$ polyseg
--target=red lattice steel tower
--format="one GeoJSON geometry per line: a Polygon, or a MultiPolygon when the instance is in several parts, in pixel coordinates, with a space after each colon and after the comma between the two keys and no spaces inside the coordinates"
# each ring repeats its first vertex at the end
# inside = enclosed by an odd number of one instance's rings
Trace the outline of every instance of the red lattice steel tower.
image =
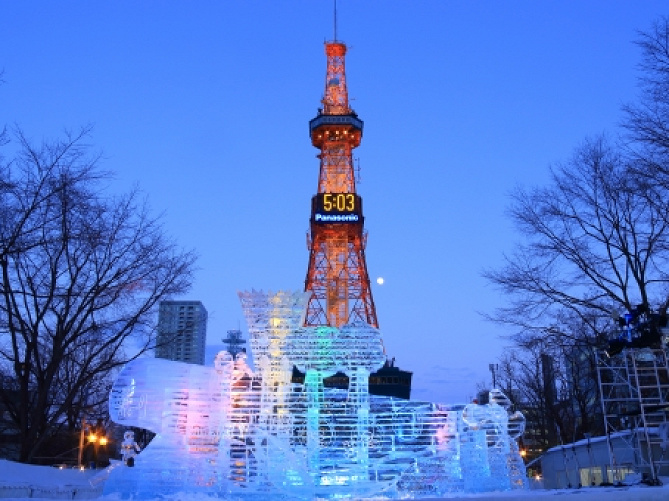
{"type": "Polygon", "coordinates": [[[308,305],[305,326],[327,325],[338,327],[350,322],[360,320],[379,328],[370,286],[365,257],[366,234],[362,209],[362,199],[356,192],[355,177],[352,152],[361,142],[363,123],[349,106],[345,72],[346,45],[337,41],[326,43],[327,67],[325,91],[321,109],[316,117],[310,121],[309,125],[312,144],[319,149],[320,169],[317,194],[312,198],[310,229],[308,237],[309,261],[304,289],[313,293],[308,305]]]}

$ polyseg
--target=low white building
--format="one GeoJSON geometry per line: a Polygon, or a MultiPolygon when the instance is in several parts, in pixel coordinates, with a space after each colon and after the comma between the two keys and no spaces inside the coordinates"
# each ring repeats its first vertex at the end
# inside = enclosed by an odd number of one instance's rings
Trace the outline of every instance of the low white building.
{"type": "Polygon", "coordinates": [[[669,476],[669,450],[666,429],[646,429],[629,430],[612,434],[608,441],[606,436],[588,438],[569,444],[552,448],[545,452],[541,459],[544,488],[550,489],[582,487],[621,483],[628,483],[644,479],[651,482],[661,476],[669,476]],[[654,443],[649,450],[647,436],[663,438],[660,444],[654,443]]]}

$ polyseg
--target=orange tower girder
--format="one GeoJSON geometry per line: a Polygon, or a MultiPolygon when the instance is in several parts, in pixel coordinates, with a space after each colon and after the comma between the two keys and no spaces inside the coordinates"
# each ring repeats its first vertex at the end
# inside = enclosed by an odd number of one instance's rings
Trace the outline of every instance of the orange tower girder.
{"type": "Polygon", "coordinates": [[[328,229],[312,232],[313,239],[310,243],[310,255],[306,290],[311,290],[313,295],[308,305],[305,324],[310,325],[324,325],[339,326],[357,320],[378,327],[378,323],[369,281],[364,253],[365,238],[360,225],[349,225],[349,231],[345,232],[328,229]]]}

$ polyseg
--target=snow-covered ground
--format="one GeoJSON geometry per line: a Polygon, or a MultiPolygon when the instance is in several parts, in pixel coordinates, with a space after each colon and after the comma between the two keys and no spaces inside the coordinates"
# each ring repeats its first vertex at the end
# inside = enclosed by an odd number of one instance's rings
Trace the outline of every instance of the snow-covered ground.
{"type": "MultiPolygon", "coordinates": [[[[0,460],[0,499],[7,499],[74,499],[87,499],[96,498],[102,501],[116,501],[116,496],[100,496],[105,476],[105,470],[94,470],[60,469],[52,467],[24,465],[5,460],[0,460]]],[[[504,492],[475,495],[455,495],[446,499],[470,499],[479,501],[524,500],[543,498],[552,498],[556,501],[637,501],[669,501],[669,478],[664,478],[664,485],[660,487],[650,487],[643,485],[624,487],[600,487],[564,490],[536,490],[504,492]]],[[[203,496],[175,495],[170,498],[176,500],[199,500],[210,499],[203,496]]]]}

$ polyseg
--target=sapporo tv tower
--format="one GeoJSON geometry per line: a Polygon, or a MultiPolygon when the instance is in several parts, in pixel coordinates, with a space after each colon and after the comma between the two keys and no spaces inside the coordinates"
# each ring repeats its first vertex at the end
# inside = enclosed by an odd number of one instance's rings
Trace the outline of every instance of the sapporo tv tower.
{"type": "MultiPolygon", "coordinates": [[[[366,236],[361,197],[357,194],[352,152],[361,142],[363,122],[349,106],[345,69],[346,44],[336,40],[335,29],[335,41],[325,43],[327,66],[324,96],[316,117],[309,122],[309,130],[312,144],[319,149],[320,168],[317,194],[312,198],[310,226],[308,237],[309,261],[304,291],[311,291],[312,295],[308,304],[305,321],[306,326],[339,326],[356,321],[362,321],[379,328],[365,257],[366,236]]],[[[409,398],[412,373],[394,368],[394,359],[370,377],[370,393],[409,398]]],[[[325,386],[345,387],[348,382],[342,373],[325,380],[325,386]]]]}
{"type": "Polygon", "coordinates": [[[345,73],[346,45],[337,41],[326,43],[327,67],[325,93],[318,115],[310,121],[309,126],[312,144],[319,149],[320,169],[317,194],[312,198],[310,233],[308,240],[309,260],[305,289],[314,292],[308,305],[305,324],[309,326],[327,325],[338,327],[358,319],[379,328],[364,255],[366,237],[362,209],[362,199],[356,192],[352,150],[360,145],[363,123],[349,107],[345,73]]]}

